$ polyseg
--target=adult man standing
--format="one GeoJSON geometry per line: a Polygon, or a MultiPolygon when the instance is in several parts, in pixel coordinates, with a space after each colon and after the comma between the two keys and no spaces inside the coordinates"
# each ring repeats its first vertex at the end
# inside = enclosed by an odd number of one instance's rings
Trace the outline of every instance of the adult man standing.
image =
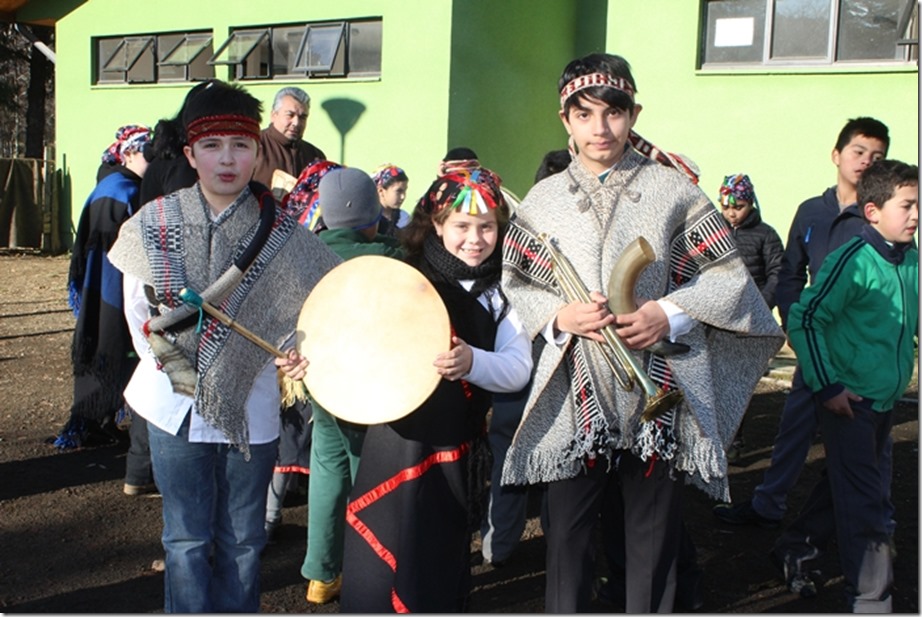
{"type": "Polygon", "coordinates": [[[271,188],[272,175],[277,168],[292,176],[297,177],[305,166],[317,159],[326,159],[325,154],[317,147],[302,139],[305,130],[310,109],[310,96],[303,90],[296,87],[284,87],[277,92],[274,100],[270,117],[270,125],[260,132],[260,151],[253,180],[271,188]]]}

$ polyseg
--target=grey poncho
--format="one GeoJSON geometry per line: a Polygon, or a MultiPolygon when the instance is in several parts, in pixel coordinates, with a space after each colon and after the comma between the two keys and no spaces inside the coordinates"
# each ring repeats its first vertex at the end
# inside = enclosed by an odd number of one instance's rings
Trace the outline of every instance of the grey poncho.
{"type": "MultiPolygon", "coordinates": [[[[243,326],[278,347],[293,335],[304,300],[320,278],[341,260],[315,236],[278,209],[270,198],[262,207],[248,188],[225,210],[213,220],[198,184],[150,202],[121,228],[119,237],[109,255],[115,267],[152,287],[163,311],[175,310],[183,305],[178,292],[186,286],[199,294],[230,268],[257,232],[261,207],[276,208],[276,219],[270,234],[237,286],[221,302],[219,308],[243,326]]],[[[248,431],[245,403],[257,376],[272,356],[209,315],[204,315],[200,329],[187,319],[171,329],[175,345],[196,370],[195,402],[199,415],[221,431],[229,441],[248,453],[248,431]]]]}
{"type": "Polygon", "coordinates": [[[535,377],[523,418],[505,460],[503,484],[526,484],[560,480],[578,475],[588,457],[612,457],[616,450],[629,450],[642,459],[665,461],[714,498],[729,499],[725,449],[738,427],[756,385],[770,360],[784,342],[783,334],[743,264],[719,214],[701,190],[676,171],[659,165],[630,148],[602,183],[577,160],[568,169],[537,184],[522,201],[504,244],[503,287],[534,341],[535,377]],[[605,291],[612,267],[627,246],[641,235],[651,244],[658,258],[641,273],[634,293],[641,299],[667,299],[697,321],[692,330],[677,340],[690,346],[690,352],[665,359],[648,353],[633,352],[654,382],[683,391],[684,402],[659,420],[641,424],[642,400],[638,393],[621,389],[593,341],[574,336],[563,348],[547,343],[539,333],[568,302],[559,291],[532,237],[541,232],[548,233],[571,262],[589,290],[605,291]]]}

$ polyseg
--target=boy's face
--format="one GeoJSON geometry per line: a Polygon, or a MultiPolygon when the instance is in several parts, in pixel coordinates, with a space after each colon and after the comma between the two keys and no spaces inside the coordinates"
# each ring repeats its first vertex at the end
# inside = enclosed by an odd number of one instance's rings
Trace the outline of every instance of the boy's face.
{"type": "Polygon", "coordinates": [[[570,107],[567,113],[561,110],[560,117],[578,152],[578,158],[590,171],[598,175],[609,169],[622,158],[630,132],[642,108],[635,104],[633,114],[623,109],[617,109],[598,99],[581,97],[576,104],[570,107]]]}
{"type": "Polygon", "coordinates": [[[856,186],[864,170],[876,161],[885,158],[887,149],[885,143],[877,138],[869,137],[857,133],[846,146],[840,151],[834,149],[832,153],[832,160],[838,168],[838,177],[852,186],[856,186]]]}
{"type": "Polygon", "coordinates": [[[195,142],[193,146],[185,146],[184,151],[190,164],[198,173],[202,190],[209,203],[216,212],[220,212],[235,201],[237,197],[251,179],[255,168],[258,146],[255,139],[240,135],[217,135],[204,137],[195,142]]]}
{"type": "Polygon", "coordinates": [[[405,200],[407,193],[408,185],[408,181],[397,181],[391,183],[387,188],[377,187],[380,202],[383,207],[395,209],[400,207],[405,200]]]}
{"type": "Polygon", "coordinates": [[[731,201],[725,197],[721,202],[722,213],[725,219],[734,227],[738,227],[746,218],[753,209],[751,202],[741,199],[735,199],[731,201]]]}
{"type": "Polygon", "coordinates": [[[904,185],[897,188],[886,202],[882,205],[870,203],[865,205],[865,216],[868,221],[887,241],[895,243],[907,243],[912,241],[918,227],[918,185],[904,185]]]}

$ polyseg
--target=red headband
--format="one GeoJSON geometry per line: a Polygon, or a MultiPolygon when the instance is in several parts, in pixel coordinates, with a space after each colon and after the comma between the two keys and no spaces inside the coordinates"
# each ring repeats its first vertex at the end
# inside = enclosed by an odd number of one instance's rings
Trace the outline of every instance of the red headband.
{"type": "Polygon", "coordinates": [[[240,135],[259,140],[260,127],[258,121],[247,116],[240,115],[224,114],[226,115],[207,116],[199,118],[190,123],[187,129],[187,142],[191,146],[200,139],[207,136],[234,135],[240,135]]]}
{"type": "Polygon", "coordinates": [[[567,99],[578,91],[591,87],[599,86],[612,88],[623,92],[629,96],[632,102],[634,99],[634,91],[628,80],[621,77],[616,77],[603,73],[598,72],[577,77],[568,83],[560,92],[560,101],[561,109],[563,109],[567,99]]]}

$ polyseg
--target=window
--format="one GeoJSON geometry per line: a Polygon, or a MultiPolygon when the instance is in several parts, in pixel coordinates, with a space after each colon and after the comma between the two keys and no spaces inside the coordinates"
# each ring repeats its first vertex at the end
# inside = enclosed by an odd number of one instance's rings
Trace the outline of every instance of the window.
{"type": "Polygon", "coordinates": [[[100,38],[93,39],[93,47],[96,58],[95,84],[125,83],[152,83],[176,81],[193,81],[214,78],[214,69],[205,62],[210,55],[211,47],[212,38],[210,33],[168,33],[100,38]]]}
{"type": "Polygon", "coordinates": [[[813,66],[852,64],[882,64],[905,63],[918,59],[918,3],[914,0],[705,0],[703,5],[705,30],[702,38],[703,68],[712,68],[729,65],[813,66]]]}
{"type": "Polygon", "coordinates": [[[381,71],[381,57],[382,23],[380,19],[325,22],[241,29],[236,29],[208,62],[212,64],[225,64],[233,67],[236,80],[301,77],[312,79],[338,77],[379,76],[381,71]]]}
{"type": "Polygon", "coordinates": [[[158,64],[160,75],[160,81],[188,81],[208,79],[214,75],[212,67],[206,63],[210,54],[213,38],[210,34],[200,33],[196,34],[164,35],[160,37],[160,48],[166,50],[158,64]]]}

